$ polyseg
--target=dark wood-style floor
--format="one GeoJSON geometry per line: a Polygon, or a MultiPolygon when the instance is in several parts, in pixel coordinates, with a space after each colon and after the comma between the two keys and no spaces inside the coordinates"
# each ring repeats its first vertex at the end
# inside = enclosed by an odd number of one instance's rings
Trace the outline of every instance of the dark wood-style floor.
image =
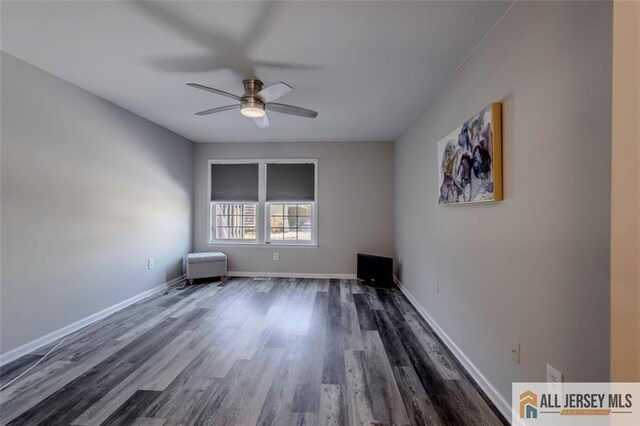
{"type": "MultiPolygon", "coordinates": [[[[218,424],[241,425],[268,424],[274,425],[467,424],[487,425],[504,423],[398,289],[374,289],[349,280],[274,279],[235,278],[220,284],[199,285],[154,296],[131,306],[91,326],[65,342],[25,376],[0,392],[1,424],[147,425],[218,424]]],[[[49,351],[52,345],[2,367],[2,383],[6,383],[49,351]]]]}

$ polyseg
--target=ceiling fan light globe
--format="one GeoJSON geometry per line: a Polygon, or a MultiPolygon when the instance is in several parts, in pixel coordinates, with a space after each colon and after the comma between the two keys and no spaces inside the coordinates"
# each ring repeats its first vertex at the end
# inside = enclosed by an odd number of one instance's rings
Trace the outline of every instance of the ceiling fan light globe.
{"type": "Polygon", "coordinates": [[[265,112],[264,108],[260,108],[259,106],[246,106],[242,108],[241,107],[241,112],[244,116],[252,118],[257,118],[265,116],[265,112]]]}

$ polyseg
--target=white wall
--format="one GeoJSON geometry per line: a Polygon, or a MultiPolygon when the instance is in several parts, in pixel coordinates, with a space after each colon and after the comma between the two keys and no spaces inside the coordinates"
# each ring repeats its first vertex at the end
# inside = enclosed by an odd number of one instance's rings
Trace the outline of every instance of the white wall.
{"type": "Polygon", "coordinates": [[[7,54],[2,52],[1,250],[1,353],[8,351],[181,275],[182,256],[191,249],[193,165],[193,143],[110,103],[7,54]],[[155,257],[155,269],[147,270],[148,257],[155,257]]]}
{"type": "Polygon", "coordinates": [[[518,2],[395,144],[395,226],[396,250],[401,280],[428,313],[509,402],[512,381],[545,381],[546,362],[565,373],[565,381],[606,381],[609,377],[609,250],[611,130],[611,2],[518,2]],[[444,206],[438,205],[438,180],[437,141],[478,111],[495,100],[503,103],[504,202],[480,205],[444,206]],[[515,364],[510,358],[512,338],[521,343],[521,364],[515,364]]]}
{"type": "Polygon", "coordinates": [[[356,274],[356,252],[365,252],[389,256],[393,255],[393,148],[390,142],[305,143],[230,143],[196,144],[195,155],[195,175],[194,248],[198,251],[220,250],[228,254],[230,271],[255,272],[274,272],[324,274],[356,274]],[[208,231],[207,227],[208,203],[207,186],[208,176],[207,163],[209,159],[248,159],[253,158],[317,158],[319,178],[318,189],[318,248],[288,248],[212,247],[207,245],[208,231]],[[276,250],[279,254],[279,260],[274,262],[272,254],[276,250]]]}

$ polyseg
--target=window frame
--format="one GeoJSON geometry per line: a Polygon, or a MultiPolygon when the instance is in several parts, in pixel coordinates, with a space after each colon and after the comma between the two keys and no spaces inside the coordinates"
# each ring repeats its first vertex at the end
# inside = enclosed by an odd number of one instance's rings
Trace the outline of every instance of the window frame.
{"type": "Polygon", "coordinates": [[[229,246],[276,247],[280,246],[289,247],[318,247],[318,178],[319,174],[318,167],[318,159],[306,159],[295,158],[287,159],[278,158],[274,159],[208,159],[207,182],[208,212],[207,217],[208,233],[207,246],[229,246]],[[258,192],[259,196],[257,202],[236,201],[211,201],[211,173],[213,164],[259,164],[259,184],[258,192]],[[300,163],[314,164],[314,201],[266,201],[267,164],[302,164],[300,163]],[[215,231],[213,227],[213,217],[217,203],[231,203],[256,204],[256,240],[215,240],[215,231]],[[311,240],[270,240],[270,222],[269,208],[270,204],[311,204],[311,240]]]}

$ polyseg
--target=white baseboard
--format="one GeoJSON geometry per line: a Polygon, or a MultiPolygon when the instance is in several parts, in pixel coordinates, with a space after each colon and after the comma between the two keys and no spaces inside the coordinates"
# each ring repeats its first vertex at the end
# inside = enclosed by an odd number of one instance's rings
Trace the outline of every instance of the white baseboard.
{"type": "Polygon", "coordinates": [[[228,272],[228,277],[271,277],[294,278],[328,279],[356,279],[356,274],[342,274],[320,273],[296,273],[274,272],[253,272],[232,271],[228,272]]]}
{"type": "Polygon", "coordinates": [[[502,414],[509,423],[512,417],[511,412],[511,405],[496,389],[482,373],[453,341],[440,326],[419,303],[417,300],[401,282],[394,276],[395,282],[403,293],[418,312],[433,329],[452,353],[469,373],[476,382],[502,414]]]}
{"type": "Polygon", "coordinates": [[[59,329],[16,348],[0,355],[0,366],[15,360],[78,330],[104,318],[158,292],[162,291],[185,280],[185,276],[183,275],[130,298],[105,309],[59,329]]]}

